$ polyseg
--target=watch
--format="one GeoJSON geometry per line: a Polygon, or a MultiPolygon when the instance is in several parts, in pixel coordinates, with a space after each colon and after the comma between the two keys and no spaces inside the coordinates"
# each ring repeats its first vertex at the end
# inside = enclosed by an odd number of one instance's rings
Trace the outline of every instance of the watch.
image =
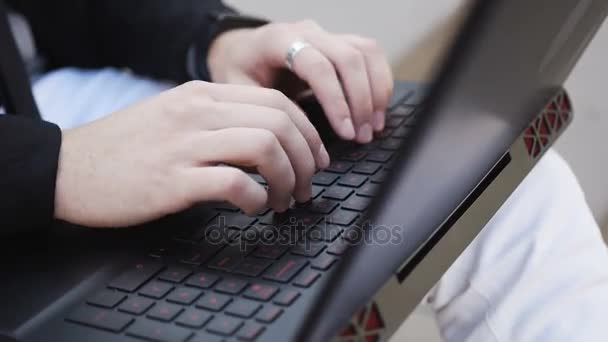
{"type": "Polygon", "coordinates": [[[209,15],[211,29],[208,30],[208,34],[203,36],[190,47],[187,53],[186,69],[189,76],[193,79],[200,80],[211,81],[211,78],[207,63],[208,50],[215,38],[227,31],[242,28],[254,28],[269,24],[268,20],[258,18],[239,14],[231,12],[214,12],[209,15]]]}

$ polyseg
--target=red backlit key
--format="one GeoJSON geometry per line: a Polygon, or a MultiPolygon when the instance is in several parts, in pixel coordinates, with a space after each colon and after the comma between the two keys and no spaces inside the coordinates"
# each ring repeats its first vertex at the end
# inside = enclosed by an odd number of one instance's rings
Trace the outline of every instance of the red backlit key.
{"type": "Polygon", "coordinates": [[[188,288],[184,287],[175,290],[171,294],[167,299],[167,301],[179,304],[186,305],[191,305],[202,293],[202,291],[192,288],[188,288]]]}
{"type": "Polygon", "coordinates": [[[321,273],[317,271],[309,270],[305,270],[295,279],[293,284],[296,286],[306,288],[310,287],[321,275],[321,273]]]}
{"type": "Polygon", "coordinates": [[[219,281],[220,277],[209,273],[200,272],[193,275],[186,281],[186,285],[190,286],[199,287],[197,288],[207,289],[211,287],[218,281],[219,281]]]}
{"type": "Polygon", "coordinates": [[[207,327],[207,331],[216,334],[224,336],[229,336],[233,335],[236,331],[238,329],[243,325],[242,321],[229,317],[223,316],[219,316],[214,319],[207,327]]]}
{"type": "Polygon", "coordinates": [[[337,260],[337,258],[331,255],[327,254],[323,254],[314,260],[313,260],[311,264],[312,268],[322,270],[324,271],[329,269],[337,260]]]}
{"type": "Polygon", "coordinates": [[[278,291],[278,287],[272,285],[268,285],[256,283],[249,287],[247,291],[243,295],[244,297],[256,300],[263,301],[267,301],[271,299],[278,291]]]}
{"type": "Polygon", "coordinates": [[[175,317],[183,311],[183,308],[177,305],[166,303],[157,303],[151,311],[147,315],[147,317],[154,319],[163,321],[168,322],[172,321],[175,317]]]}
{"type": "Polygon", "coordinates": [[[264,331],[265,327],[260,324],[253,322],[247,322],[244,327],[241,328],[237,334],[237,336],[240,340],[251,341],[255,340],[264,331]]]}
{"type": "Polygon", "coordinates": [[[307,260],[302,258],[288,257],[283,259],[279,262],[274,265],[269,270],[265,272],[264,278],[276,281],[285,283],[290,281],[298,272],[308,264],[307,260]]]}
{"type": "Polygon", "coordinates": [[[256,320],[257,320],[264,323],[271,323],[274,321],[282,314],[283,310],[275,306],[270,305],[272,306],[267,306],[259,312],[256,316],[256,320]]]}
{"type": "Polygon", "coordinates": [[[288,306],[292,304],[300,295],[300,293],[294,290],[284,290],[279,293],[275,299],[273,303],[284,306],[288,306]]]}
{"type": "Polygon", "coordinates": [[[144,313],[154,304],[153,300],[143,297],[133,296],[121,304],[118,309],[120,311],[136,315],[140,315],[144,313]]]}
{"type": "Polygon", "coordinates": [[[229,305],[226,310],[226,313],[233,316],[244,318],[250,318],[261,308],[261,304],[247,300],[237,300],[229,305]]]}
{"type": "Polygon", "coordinates": [[[156,281],[152,281],[154,282],[149,283],[142,288],[139,293],[144,296],[153,298],[157,299],[161,299],[167,295],[174,287],[173,285],[167,283],[156,281]]]}
{"type": "Polygon", "coordinates": [[[199,310],[193,309],[189,309],[181,314],[176,320],[176,324],[184,326],[191,328],[198,329],[202,328],[213,316],[206,312],[199,310]]]}
{"type": "Polygon", "coordinates": [[[247,282],[239,279],[226,279],[222,281],[215,287],[216,291],[229,294],[233,294],[234,295],[240,293],[248,284],[247,282]]]}
{"type": "Polygon", "coordinates": [[[203,296],[196,304],[197,307],[213,311],[220,311],[228,304],[233,300],[225,295],[210,293],[203,296]]]}
{"type": "Polygon", "coordinates": [[[159,279],[175,283],[180,283],[192,273],[189,269],[178,267],[171,267],[163,272],[159,275],[159,279]]]}
{"type": "Polygon", "coordinates": [[[140,262],[132,265],[118,277],[109,284],[109,287],[129,292],[133,292],[162,270],[164,267],[161,263],[155,262],[140,262]]]}

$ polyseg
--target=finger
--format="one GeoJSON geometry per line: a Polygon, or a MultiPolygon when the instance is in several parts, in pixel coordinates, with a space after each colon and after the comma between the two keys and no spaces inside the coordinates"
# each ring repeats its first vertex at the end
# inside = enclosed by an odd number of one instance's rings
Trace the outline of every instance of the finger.
{"type": "Polygon", "coordinates": [[[188,189],[192,203],[211,201],[227,201],[240,208],[248,215],[254,215],[260,210],[266,206],[268,197],[266,190],[245,173],[242,171],[232,167],[222,166],[211,166],[209,167],[202,167],[192,168],[185,170],[182,177],[184,188],[188,189]]]}
{"type": "Polygon", "coordinates": [[[368,76],[373,99],[374,111],[374,115],[373,126],[376,131],[380,131],[384,128],[386,111],[393,93],[394,81],[392,71],[385,53],[374,40],[367,39],[362,37],[351,35],[342,35],[341,38],[362,52],[365,58],[368,76]]]}
{"type": "Polygon", "coordinates": [[[203,132],[196,143],[192,145],[196,148],[193,152],[198,161],[206,164],[211,163],[227,163],[232,165],[256,168],[269,185],[269,203],[270,207],[280,212],[288,209],[295,184],[295,174],[290,161],[286,153],[277,138],[271,131],[257,128],[229,128],[220,130],[203,132]]]}
{"type": "MultiPolygon", "coordinates": [[[[330,61],[317,50],[313,48],[305,48],[296,55],[293,65],[293,73],[307,83],[313,91],[316,97],[322,106],[331,125],[336,133],[342,138],[348,140],[354,139],[356,135],[353,124],[349,107],[343,90],[334,67],[330,61]]],[[[268,30],[273,29],[266,35],[275,39],[264,41],[269,45],[261,47],[267,61],[275,67],[285,67],[286,54],[290,46],[301,37],[294,36],[289,26],[281,25],[269,26],[268,30]]]]}
{"type": "Polygon", "coordinates": [[[340,39],[320,29],[316,29],[310,31],[305,34],[306,39],[325,56],[331,61],[337,71],[341,81],[342,87],[345,91],[350,110],[352,114],[355,128],[357,133],[356,140],[361,143],[369,143],[373,138],[373,106],[372,91],[370,87],[369,77],[367,73],[366,61],[364,55],[356,48],[340,39]]]}
{"type": "Polygon", "coordinates": [[[234,103],[216,102],[210,112],[217,115],[201,115],[202,127],[208,130],[215,130],[233,127],[240,127],[261,128],[272,132],[277,138],[288,156],[296,176],[296,186],[294,192],[294,198],[300,202],[304,202],[310,199],[312,191],[312,177],[316,170],[314,158],[305,139],[289,116],[285,112],[272,108],[258,106],[254,105],[234,103]]]}
{"type": "Polygon", "coordinates": [[[318,132],[301,109],[282,93],[277,90],[258,87],[231,85],[222,85],[214,84],[208,87],[207,93],[216,100],[222,102],[229,102],[255,105],[278,109],[288,114],[291,119],[305,139],[315,159],[317,167],[321,169],[328,167],[330,163],[330,159],[326,149],[322,142],[318,132]]]}

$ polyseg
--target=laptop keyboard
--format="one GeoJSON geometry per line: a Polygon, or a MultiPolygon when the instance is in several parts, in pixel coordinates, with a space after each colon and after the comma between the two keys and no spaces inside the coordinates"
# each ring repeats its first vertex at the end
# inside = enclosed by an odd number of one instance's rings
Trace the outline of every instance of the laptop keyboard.
{"type": "MultiPolygon", "coordinates": [[[[306,291],[317,283],[340,259],[357,235],[352,233],[356,228],[355,224],[369,207],[379,185],[385,178],[401,142],[415,122],[414,107],[405,103],[414,92],[409,92],[389,110],[386,127],[370,145],[341,143],[331,149],[332,163],[326,170],[318,172],[313,178],[313,198],[309,203],[296,205],[285,213],[277,214],[267,209],[255,217],[248,217],[231,204],[219,203],[200,228],[181,232],[170,241],[151,250],[147,256],[129,266],[104,289],[89,298],[65,319],[69,322],[149,341],[174,341],[255,340],[262,337],[266,328],[284,314],[306,291]],[[278,240],[278,232],[287,227],[291,228],[289,241],[278,240]]],[[[253,178],[265,186],[264,178],[252,173],[253,178]]]]}

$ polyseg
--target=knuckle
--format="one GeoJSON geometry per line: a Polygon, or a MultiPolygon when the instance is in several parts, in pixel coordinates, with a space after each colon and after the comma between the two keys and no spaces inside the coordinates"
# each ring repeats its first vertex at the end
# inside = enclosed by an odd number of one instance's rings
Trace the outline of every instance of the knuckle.
{"type": "Polygon", "coordinates": [[[332,72],[332,68],[330,62],[323,58],[317,58],[312,61],[309,62],[308,69],[312,71],[314,73],[320,75],[325,75],[325,77],[328,73],[332,72]]]}
{"type": "Polygon", "coordinates": [[[269,99],[270,102],[278,108],[286,108],[289,100],[287,96],[282,92],[276,89],[269,89],[271,88],[264,90],[266,91],[266,95],[269,99]]]}
{"type": "Polygon", "coordinates": [[[365,38],[361,38],[359,43],[362,49],[370,52],[377,53],[381,53],[382,51],[378,43],[375,39],[365,38]]]}
{"type": "Polygon", "coordinates": [[[187,82],[183,84],[183,88],[184,87],[190,91],[197,93],[206,90],[207,84],[208,83],[203,81],[197,80],[193,80],[187,82]]]}
{"type": "Polygon", "coordinates": [[[267,158],[276,154],[277,148],[279,143],[275,135],[271,132],[263,129],[259,129],[256,133],[256,139],[257,143],[256,146],[258,155],[263,158],[267,158]]]}
{"type": "Polygon", "coordinates": [[[360,52],[355,49],[346,49],[340,53],[340,59],[339,63],[345,68],[352,69],[360,69],[364,67],[364,57],[360,52]]]}
{"type": "Polygon", "coordinates": [[[280,110],[276,110],[272,116],[272,121],[271,126],[273,131],[277,136],[286,138],[286,137],[290,136],[295,128],[294,124],[288,114],[280,110]]]}
{"type": "Polygon", "coordinates": [[[236,169],[231,168],[226,170],[224,180],[225,181],[224,188],[225,194],[229,197],[235,196],[240,194],[244,192],[248,185],[248,180],[246,175],[242,172],[236,169]]]}

